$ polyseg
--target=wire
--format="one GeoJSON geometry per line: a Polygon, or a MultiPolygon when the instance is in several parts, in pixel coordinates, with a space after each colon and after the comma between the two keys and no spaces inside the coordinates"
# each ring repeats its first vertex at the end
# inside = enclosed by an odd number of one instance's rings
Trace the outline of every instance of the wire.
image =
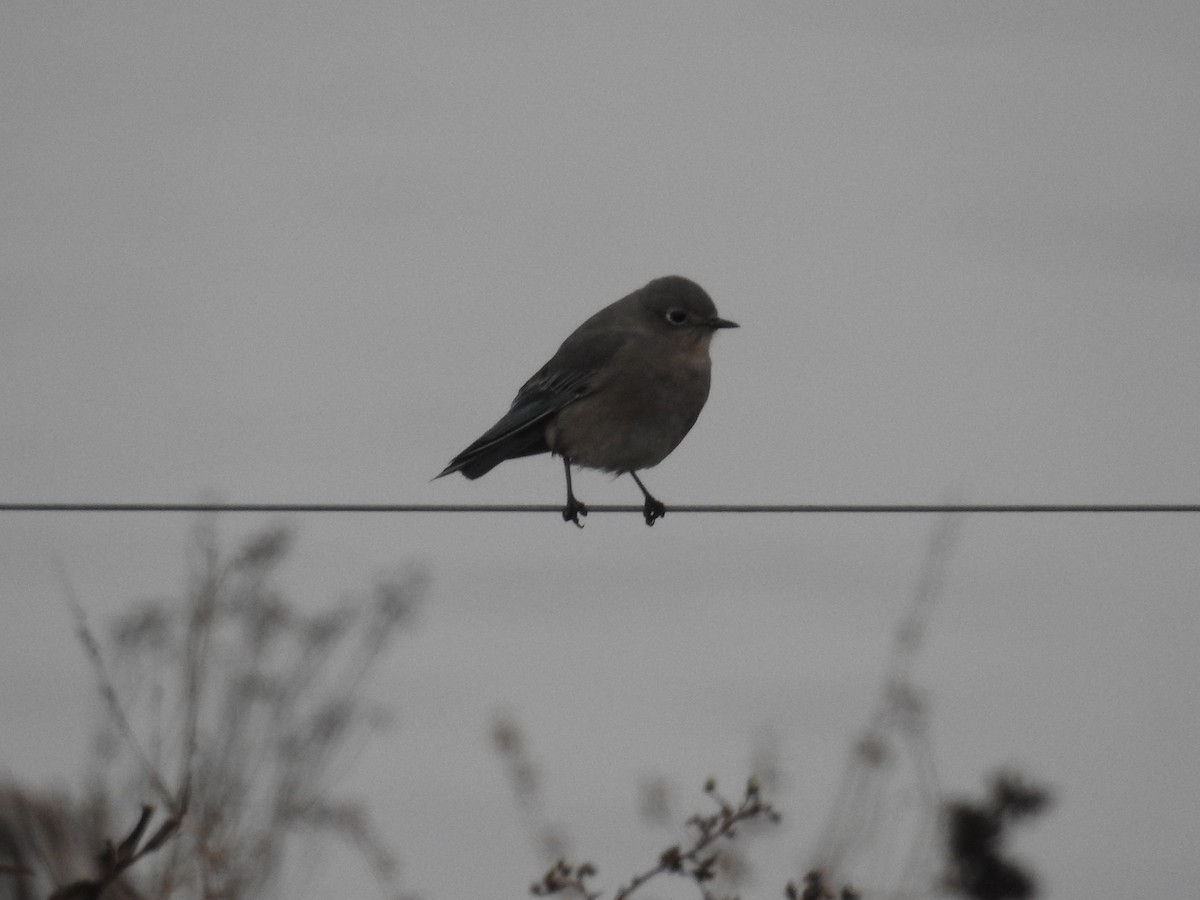
{"type": "MultiPolygon", "coordinates": [[[[122,503],[38,502],[18,503],[0,502],[0,512],[111,513],[439,513],[562,513],[563,505],[551,504],[359,504],[337,503],[122,503]]],[[[667,506],[669,513],[818,514],[850,514],[1041,513],[1200,513],[1200,504],[1135,503],[1131,504],[1018,504],[684,504],[667,506]]],[[[643,507],[634,505],[588,505],[588,513],[643,513],[643,507]]]]}

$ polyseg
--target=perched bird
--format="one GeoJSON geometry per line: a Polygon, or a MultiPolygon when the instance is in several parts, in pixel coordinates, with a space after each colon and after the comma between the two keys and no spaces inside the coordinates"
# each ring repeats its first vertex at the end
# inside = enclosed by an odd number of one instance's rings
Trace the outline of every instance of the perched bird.
{"type": "Polygon", "coordinates": [[[587,516],[587,507],[574,496],[571,480],[571,465],[630,474],[644,495],[643,515],[648,526],[667,513],[665,506],[648,492],[636,472],[657,465],[682,441],[697,419],[709,395],[711,362],[708,349],[715,330],[739,326],[718,316],[713,301],[699,285],[678,275],[659,278],[594,314],[565,340],[553,357],[518,392],[506,416],[453,459],[437,478],[459,471],[469,479],[477,479],[505,460],[548,452],[563,458],[567,489],[563,518],[581,527],[580,516],[587,516]]]}

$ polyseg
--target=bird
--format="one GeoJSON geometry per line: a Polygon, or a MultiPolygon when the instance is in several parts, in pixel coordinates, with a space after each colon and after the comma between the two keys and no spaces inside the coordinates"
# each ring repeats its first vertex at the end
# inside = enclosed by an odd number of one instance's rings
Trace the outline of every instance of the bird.
{"type": "Polygon", "coordinates": [[[679,275],[657,278],[591,316],[564,341],[552,358],[519,389],[506,415],[454,458],[434,480],[459,471],[473,481],[504,461],[544,453],[563,459],[567,493],[562,519],[581,528],[588,509],[572,492],[572,465],[631,476],[644,496],[643,516],[648,527],[666,514],[666,506],[649,492],[636,473],[659,464],[679,445],[696,421],[709,395],[711,370],[710,343],[716,330],[740,327],[736,323],[719,317],[713,300],[698,284],[679,275]]]}

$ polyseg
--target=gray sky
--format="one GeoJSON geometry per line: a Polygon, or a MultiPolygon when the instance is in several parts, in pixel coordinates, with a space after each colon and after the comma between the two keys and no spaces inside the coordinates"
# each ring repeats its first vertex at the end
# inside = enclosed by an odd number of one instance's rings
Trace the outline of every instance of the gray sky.
{"type": "MultiPolygon", "coordinates": [[[[428,479],[504,411],[513,393],[587,314],[660,274],[696,278],[742,330],[718,335],[711,401],[687,442],[645,480],[671,502],[1195,502],[1200,496],[1200,5],[1180,2],[785,4],[256,4],[8,4],[0,15],[0,384],[0,496],[9,501],[188,501],[210,490],[233,502],[559,502],[562,471],[547,457],[506,464],[479,482],[428,479]]],[[[854,731],[867,716],[934,520],[915,517],[669,517],[650,531],[634,516],[594,516],[582,533],[550,517],[305,517],[288,585],[315,605],[409,558],[431,567],[435,595],[382,687],[401,709],[401,727],[355,765],[414,887],[432,898],[521,894],[537,870],[485,736],[494,709],[517,714],[544,766],[554,809],[611,887],[655,853],[662,836],[631,831],[636,780],[663,771],[690,797],[708,774],[739,782],[757,736],[773,729],[792,785],[755,894],[775,897],[818,826],[854,731]]],[[[973,790],[998,763],[1016,762],[1057,787],[1060,804],[1022,846],[1056,898],[1183,894],[1200,880],[1198,518],[1015,516],[966,522],[918,674],[928,691],[939,774],[951,790],[973,790]]],[[[186,517],[1,516],[0,765],[23,780],[75,778],[92,692],[49,559],[60,554],[96,616],[181,585],[186,517]]],[[[633,482],[583,473],[576,489],[590,503],[636,502],[633,482]]],[[[257,521],[225,519],[231,539],[257,521]]]]}

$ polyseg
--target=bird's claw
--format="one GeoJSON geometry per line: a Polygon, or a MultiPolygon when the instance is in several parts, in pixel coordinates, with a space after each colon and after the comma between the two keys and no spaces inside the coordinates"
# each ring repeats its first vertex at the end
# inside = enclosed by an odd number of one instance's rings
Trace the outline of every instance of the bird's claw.
{"type": "Polygon", "coordinates": [[[585,527],[580,520],[581,516],[586,517],[588,513],[586,505],[572,497],[571,497],[562,511],[562,517],[565,522],[572,522],[579,528],[585,527]]]}
{"type": "Polygon", "coordinates": [[[665,516],[666,512],[666,506],[660,501],[648,497],[643,508],[643,513],[645,520],[647,526],[653,526],[656,520],[665,516]]]}

